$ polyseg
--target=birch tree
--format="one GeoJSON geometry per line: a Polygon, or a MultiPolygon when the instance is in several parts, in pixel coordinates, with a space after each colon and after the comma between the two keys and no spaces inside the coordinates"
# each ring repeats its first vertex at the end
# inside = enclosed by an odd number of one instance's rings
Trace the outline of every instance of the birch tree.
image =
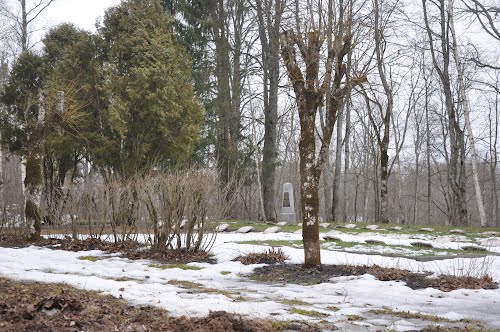
{"type": "Polygon", "coordinates": [[[21,50],[23,52],[31,48],[33,43],[30,38],[34,29],[33,26],[35,22],[39,17],[55,0],[16,0],[12,2],[15,3],[15,7],[9,7],[4,3],[0,8],[0,15],[10,22],[12,31],[15,36],[17,45],[21,50]]]}
{"type": "Polygon", "coordinates": [[[447,127],[449,139],[449,151],[447,181],[452,193],[449,209],[449,220],[452,224],[461,225],[467,225],[467,207],[465,181],[465,154],[464,133],[460,123],[459,116],[454,100],[453,95],[451,72],[452,43],[450,39],[450,19],[446,1],[444,0],[434,1],[422,0],[424,17],[424,22],[433,66],[438,75],[442,86],[445,104],[445,110],[447,118],[447,127]],[[432,8],[436,11],[436,16],[430,17],[432,8]],[[436,26],[434,31],[432,22],[437,22],[436,26]]]}
{"type": "Polygon", "coordinates": [[[454,0],[448,0],[448,13],[451,36],[451,45],[456,68],[459,87],[459,92],[462,103],[463,115],[464,115],[465,125],[467,132],[467,138],[471,151],[471,155],[472,173],[475,190],[476,200],[478,207],[481,226],[486,227],[487,223],[485,210],[481,188],[478,171],[478,156],[471,124],[470,117],[469,102],[466,90],[463,66],[459,56],[457,39],[454,21],[454,0]]]}

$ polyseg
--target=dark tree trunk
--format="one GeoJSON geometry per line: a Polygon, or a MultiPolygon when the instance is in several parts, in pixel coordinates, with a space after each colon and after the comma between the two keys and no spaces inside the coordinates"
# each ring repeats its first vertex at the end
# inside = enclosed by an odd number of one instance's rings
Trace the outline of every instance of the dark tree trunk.
{"type": "Polygon", "coordinates": [[[318,188],[319,180],[319,173],[314,166],[316,149],[315,138],[315,120],[314,116],[315,112],[308,111],[302,113],[308,113],[300,116],[301,136],[299,144],[300,164],[300,186],[303,235],[305,262],[304,267],[309,268],[321,265],[319,233],[319,223],[318,219],[319,213],[319,192],[318,188]]]}
{"type": "Polygon", "coordinates": [[[224,0],[218,0],[214,9],[214,23],[215,62],[216,60],[215,74],[217,82],[217,89],[216,106],[219,116],[218,149],[217,153],[219,166],[221,173],[222,181],[224,185],[228,185],[233,177],[235,169],[235,150],[234,137],[232,137],[233,132],[231,124],[232,116],[232,106],[230,86],[230,76],[231,70],[229,54],[230,48],[226,26],[226,13],[224,4],[224,0]]]}
{"type": "Polygon", "coordinates": [[[283,5],[282,0],[274,0],[274,16],[271,12],[271,8],[264,8],[261,0],[256,0],[256,7],[259,24],[259,37],[261,42],[262,52],[263,82],[263,90],[265,125],[263,154],[262,169],[262,191],[265,219],[269,221],[276,221],[275,201],[276,183],[277,138],[278,104],[279,64],[279,31],[283,9],[283,5]]]}
{"type": "Polygon", "coordinates": [[[24,182],[25,188],[25,216],[27,224],[30,228],[30,240],[35,241],[39,240],[41,237],[41,213],[40,209],[42,184],[43,180],[43,150],[40,142],[37,142],[35,137],[30,137],[28,140],[28,152],[26,162],[26,174],[24,182]]]}
{"type": "Polygon", "coordinates": [[[439,33],[434,32],[431,27],[429,21],[427,0],[422,0],[423,5],[424,19],[430,49],[434,68],[437,72],[440,79],[445,99],[445,104],[448,123],[447,127],[448,131],[450,146],[450,152],[448,166],[448,184],[452,192],[452,198],[450,203],[449,220],[452,225],[467,225],[467,210],[465,184],[465,148],[464,133],[460,126],[460,123],[453,99],[451,78],[449,70],[450,66],[451,44],[449,19],[444,0],[440,0],[432,3],[439,12],[439,33]],[[440,47],[439,56],[436,55],[436,47],[440,47]],[[439,43],[434,40],[437,36],[439,43]]]}

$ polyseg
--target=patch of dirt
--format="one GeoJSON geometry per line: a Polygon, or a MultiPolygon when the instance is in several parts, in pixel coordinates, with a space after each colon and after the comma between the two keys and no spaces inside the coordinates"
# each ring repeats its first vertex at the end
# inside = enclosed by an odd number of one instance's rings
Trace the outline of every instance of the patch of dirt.
{"type": "Polygon", "coordinates": [[[56,249],[60,249],[73,252],[82,251],[96,250],[107,251],[113,247],[113,243],[105,241],[95,238],[88,238],[84,240],[73,240],[70,236],[65,236],[64,239],[51,238],[47,239],[43,239],[35,243],[37,245],[51,248],[56,249]]]}
{"type": "Polygon", "coordinates": [[[31,243],[28,242],[28,234],[24,232],[0,232],[0,246],[3,247],[25,247],[30,245],[31,243]]]}
{"type": "Polygon", "coordinates": [[[345,276],[357,276],[365,274],[370,274],[382,281],[401,281],[406,283],[406,285],[412,289],[421,289],[431,287],[442,291],[447,292],[457,289],[494,289],[498,288],[498,283],[494,282],[488,275],[482,278],[464,277],[458,277],[442,275],[436,278],[429,278],[430,273],[413,273],[407,270],[396,269],[392,268],[385,268],[375,265],[371,266],[333,265],[324,265],[318,269],[303,269],[301,265],[293,264],[280,264],[278,265],[270,265],[255,269],[253,273],[247,276],[254,280],[266,282],[278,282],[308,285],[330,282],[330,278],[345,276]]]}
{"type": "Polygon", "coordinates": [[[290,330],[308,332],[321,331],[317,326],[306,324],[285,324],[277,328],[271,321],[246,319],[238,315],[220,311],[212,312],[204,318],[170,317],[167,311],[150,307],[138,307],[130,306],[126,301],[109,296],[103,296],[93,292],[78,290],[62,284],[50,284],[18,282],[6,279],[0,277],[0,291],[2,295],[0,302],[0,330],[4,332],[39,332],[60,331],[64,332],[77,331],[122,331],[133,332],[162,331],[183,332],[187,331],[202,332],[214,331],[229,332],[258,332],[290,330]]]}

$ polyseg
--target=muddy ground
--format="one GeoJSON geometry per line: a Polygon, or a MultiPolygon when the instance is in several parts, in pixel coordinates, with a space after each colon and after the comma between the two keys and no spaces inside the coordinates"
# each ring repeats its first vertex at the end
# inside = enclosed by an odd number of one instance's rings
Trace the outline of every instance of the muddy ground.
{"type": "MultiPolygon", "coordinates": [[[[320,326],[303,322],[277,322],[262,320],[254,320],[225,312],[211,312],[208,316],[201,318],[179,317],[170,317],[167,310],[149,307],[134,307],[123,300],[89,291],[79,290],[63,284],[48,284],[21,282],[0,278],[0,332],[33,331],[142,331],[199,331],[243,331],[247,332],[260,331],[321,331],[320,326]]],[[[291,283],[309,285],[332,281],[334,277],[371,274],[381,281],[394,281],[405,282],[407,286],[413,289],[432,287],[446,292],[457,289],[496,289],[499,285],[488,277],[476,278],[441,276],[430,278],[428,274],[374,266],[324,265],[318,269],[303,269],[301,265],[284,263],[285,258],[279,251],[271,250],[266,253],[254,254],[238,257],[238,260],[251,264],[264,262],[270,265],[255,269],[248,277],[259,282],[280,283],[291,283]]],[[[180,251],[151,250],[136,242],[130,241],[117,244],[96,239],[90,239],[75,241],[68,237],[61,239],[45,239],[35,243],[28,243],[23,236],[0,235],[0,245],[8,247],[24,247],[28,245],[37,245],[59,250],[82,251],[96,249],[109,252],[118,252],[129,259],[149,259],[161,263],[185,263],[194,261],[215,262],[208,254],[203,252],[189,255],[180,251]]],[[[442,329],[438,327],[431,327],[425,331],[461,331],[468,332],[467,328],[442,329]]],[[[334,330],[335,326],[329,326],[328,330],[334,330]]]]}
{"type": "Polygon", "coordinates": [[[253,320],[225,312],[211,312],[208,316],[201,318],[179,317],[169,317],[168,311],[150,307],[133,307],[124,300],[101,295],[95,292],[79,290],[63,284],[48,284],[28,282],[18,282],[6,279],[0,277],[0,331],[7,332],[35,332],[56,331],[65,332],[88,331],[122,331],[133,332],[160,331],[183,332],[191,331],[200,332],[238,332],[281,331],[285,330],[314,332],[320,331],[319,327],[301,322],[281,323],[262,320],[253,320]]]}

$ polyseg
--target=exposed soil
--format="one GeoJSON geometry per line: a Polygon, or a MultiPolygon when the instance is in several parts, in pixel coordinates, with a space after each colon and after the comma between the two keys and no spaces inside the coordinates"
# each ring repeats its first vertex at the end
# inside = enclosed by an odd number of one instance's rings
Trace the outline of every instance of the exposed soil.
{"type": "Polygon", "coordinates": [[[436,278],[430,278],[428,273],[413,273],[407,270],[396,269],[392,268],[383,268],[379,266],[324,265],[319,269],[303,269],[301,265],[293,264],[281,264],[277,265],[270,265],[255,269],[253,273],[248,276],[252,279],[265,282],[275,282],[290,283],[308,285],[330,282],[330,278],[344,276],[356,276],[366,274],[370,274],[382,281],[400,281],[405,282],[407,286],[413,289],[434,288],[442,291],[447,292],[457,289],[494,289],[498,288],[498,283],[494,282],[490,277],[486,276],[482,278],[447,276],[443,275],[436,278]]]}
{"type": "Polygon", "coordinates": [[[167,311],[150,307],[138,307],[130,306],[126,301],[109,296],[103,296],[94,292],[78,290],[63,284],[48,284],[20,282],[0,278],[0,291],[2,295],[0,302],[0,330],[6,332],[83,331],[124,331],[131,332],[162,331],[183,332],[188,331],[203,332],[208,331],[233,332],[257,332],[290,330],[294,331],[315,332],[321,330],[314,325],[299,322],[277,325],[269,321],[247,319],[240,316],[221,311],[211,312],[208,316],[201,318],[177,317],[169,317],[167,311]]]}
{"type": "Polygon", "coordinates": [[[27,234],[26,234],[22,232],[1,232],[0,230],[0,247],[24,247],[28,246],[32,244],[27,239],[27,234]]]}

